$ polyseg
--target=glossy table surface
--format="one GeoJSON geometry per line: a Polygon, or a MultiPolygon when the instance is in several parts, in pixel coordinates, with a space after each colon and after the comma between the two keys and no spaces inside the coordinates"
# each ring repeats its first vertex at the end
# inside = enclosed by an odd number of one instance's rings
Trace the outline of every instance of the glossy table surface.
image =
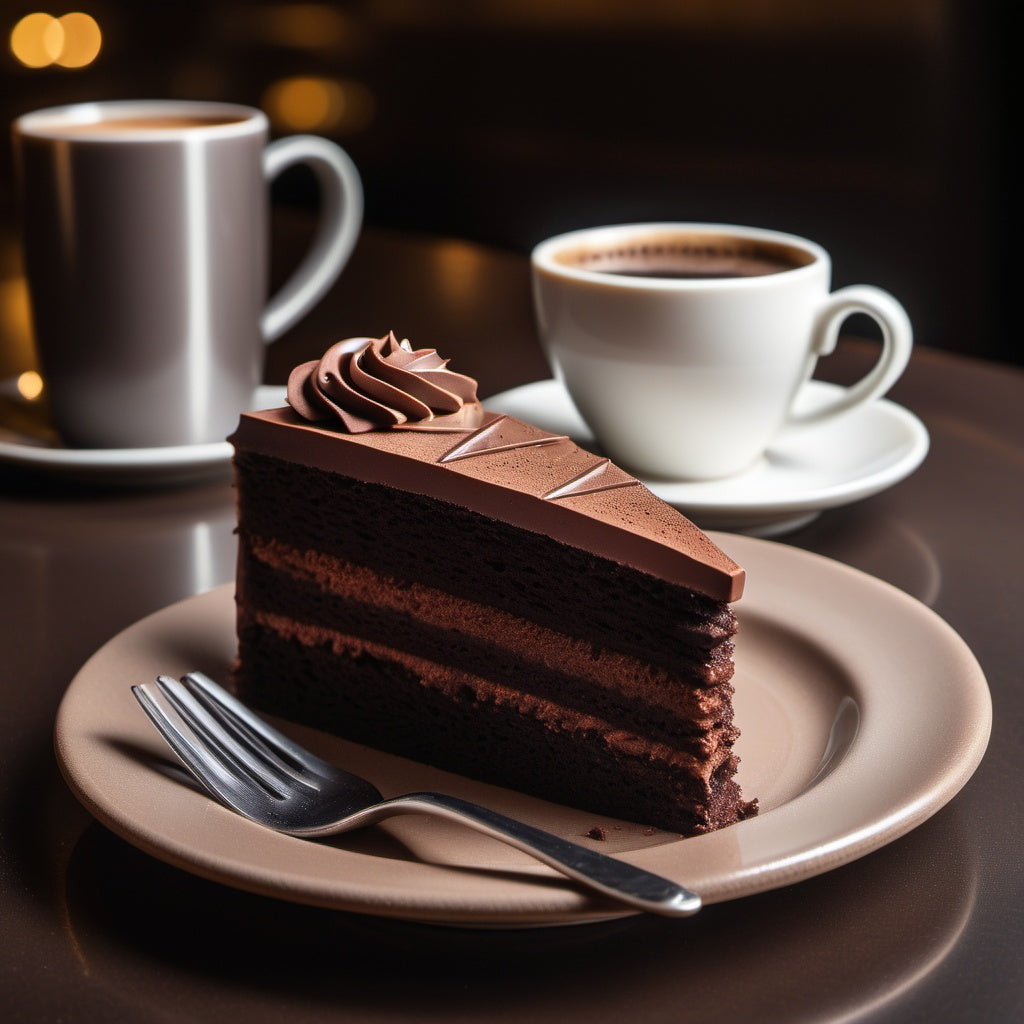
{"type": "MultiPolygon", "coordinates": [[[[62,693],[78,668],[105,640],[151,611],[233,578],[235,509],[228,479],[164,489],[91,487],[0,465],[0,922],[0,1004],[11,1021],[507,1021],[1008,1021],[1024,1018],[1024,870],[1019,850],[1024,723],[1019,613],[1024,606],[1020,533],[1024,503],[1024,373],[936,352],[921,344],[891,397],[921,418],[931,434],[931,454],[913,476],[879,495],[834,510],[779,540],[858,566],[925,601],[958,631],[976,654],[991,687],[995,718],[989,750],[976,774],[955,799],[915,831],[871,855],[798,885],[707,908],[694,919],[673,922],[637,917],[604,924],[542,930],[481,932],[371,919],[253,896],[195,877],[147,856],[94,822],[67,791],[52,755],[52,724],[62,693]]],[[[337,337],[394,331],[451,356],[453,367],[477,375],[483,395],[548,376],[533,330],[526,258],[455,241],[367,231],[341,281],[317,311],[268,353],[268,380],[279,384],[293,363],[315,356],[337,337]]],[[[872,357],[870,343],[847,341],[822,373],[831,379],[852,379],[872,357]]]]}

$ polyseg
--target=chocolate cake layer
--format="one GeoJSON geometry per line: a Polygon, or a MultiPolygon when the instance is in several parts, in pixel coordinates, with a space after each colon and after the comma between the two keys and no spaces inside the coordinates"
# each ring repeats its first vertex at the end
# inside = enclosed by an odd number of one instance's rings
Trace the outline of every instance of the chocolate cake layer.
{"type": "Polygon", "coordinates": [[[613,464],[578,447],[570,440],[509,417],[486,412],[479,428],[436,431],[432,427],[350,434],[306,422],[289,408],[244,414],[232,439],[237,451],[254,451],[292,463],[437,499],[521,529],[531,531],[724,602],[736,600],[742,593],[744,572],[699,529],[613,464]]]}
{"type": "Polygon", "coordinates": [[[686,834],[698,834],[736,821],[740,792],[732,779],[737,762],[725,748],[718,764],[712,765],[627,733],[606,731],[591,717],[569,715],[510,695],[507,701],[479,702],[473,679],[415,658],[396,660],[374,646],[358,640],[331,643],[311,629],[298,628],[291,637],[279,622],[274,629],[242,626],[239,639],[242,659],[265,667],[245,688],[247,700],[290,719],[456,772],[577,807],[686,834]],[[303,684],[281,693],[280,678],[300,678],[303,684]],[[423,685],[435,672],[438,686],[423,685]]]}
{"type": "Polygon", "coordinates": [[[245,534],[260,537],[274,537],[296,550],[315,551],[361,565],[402,583],[427,583],[442,579],[447,593],[517,615],[528,608],[527,617],[550,629],[586,639],[616,637],[616,650],[679,672],[684,665],[707,663],[708,680],[721,679],[731,672],[731,647],[720,646],[736,632],[735,616],[727,605],[585,550],[559,543],[547,536],[486,519],[452,503],[282,461],[241,452],[236,457],[245,534]],[[438,523],[443,523],[454,540],[437,538],[438,523]],[[262,492],[274,494],[274,502],[260,502],[262,492]]]}
{"type": "Polygon", "coordinates": [[[584,714],[596,715],[614,728],[632,730],[659,742],[673,743],[700,756],[710,756],[716,747],[737,738],[732,722],[731,685],[694,685],[683,676],[541,627],[522,618],[476,605],[421,585],[398,585],[365,569],[343,565],[311,552],[304,554],[249,538],[243,540],[242,562],[245,585],[245,621],[262,617],[315,627],[327,641],[350,635],[399,652],[416,652],[418,656],[584,714]]]}

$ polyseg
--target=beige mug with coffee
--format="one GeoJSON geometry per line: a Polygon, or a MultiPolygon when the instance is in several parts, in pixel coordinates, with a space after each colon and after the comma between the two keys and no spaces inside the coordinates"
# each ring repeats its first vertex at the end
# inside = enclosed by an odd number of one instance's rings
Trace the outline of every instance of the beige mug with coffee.
{"type": "Polygon", "coordinates": [[[831,265],[827,252],[816,243],[785,233],[732,225],[655,223],[583,229],[541,242],[532,252],[533,292],[541,342],[554,370],[598,440],[612,458],[635,471],[662,479],[707,480],[736,474],[755,464],[785,425],[818,422],[841,415],[884,394],[904,370],[912,349],[912,329],[905,310],[892,295],[874,286],[856,285],[830,292],[831,265]],[[842,322],[853,313],[866,313],[880,325],[884,341],[876,365],[856,384],[811,412],[797,412],[798,397],[819,358],[833,352],[842,322]]]}
{"type": "Polygon", "coordinates": [[[313,136],[292,136],[268,144],[268,122],[262,111],[234,104],[169,100],[86,103],[37,111],[16,119],[14,135],[22,203],[25,259],[39,357],[58,431],[68,445],[90,448],[146,447],[220,442],[234,429],[240,412],[251,405],[262,376],[265,343],[279,336],[323,296],[347,261],[361,227],[363,200],[359,176],[349,156],[331,141],[313,136]],[[269,184],[286,166],[306,163],[318,178],[321,210],[319,228],[303,261],[278,293],[267,302],[269,184]]]}

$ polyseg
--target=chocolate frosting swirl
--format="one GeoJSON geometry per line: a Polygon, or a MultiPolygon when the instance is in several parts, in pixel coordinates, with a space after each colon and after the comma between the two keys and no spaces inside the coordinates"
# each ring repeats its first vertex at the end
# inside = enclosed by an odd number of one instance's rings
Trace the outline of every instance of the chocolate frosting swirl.
{"type": "Polygon", "coordinates": [[[407,340],[400,342],[391,333],[380,339],[346,339],[335,344],[319,359],[299,365],[290,373],[287,391],[288,402],[299,415],[314,422],[337,420],[349,434],[396,428],[444,429],[450,423],[466,421],[467,416],[479,412],[475,379],[446,369],[448,360],[440,358],[435,349],[413,349],[407,340]]]}

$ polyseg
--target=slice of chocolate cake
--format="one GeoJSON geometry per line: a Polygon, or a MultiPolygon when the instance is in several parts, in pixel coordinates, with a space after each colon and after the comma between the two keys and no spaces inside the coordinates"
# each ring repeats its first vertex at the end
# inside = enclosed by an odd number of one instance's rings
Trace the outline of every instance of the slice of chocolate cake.
{"type": "Polygon", "coordinates": [[[433,350],[414,350],[389,338],[338,343],[321,360],[298,367],[289,383],[289,408],[244,415],[235,437],[239,525],[237,690],[264,710],[433,765],[584,809],[688,834],[710,831],[750,814],[735,781],[731,603],[742,591],[743,572],[695,526],[616,466],[561,437],[480,407],[472,380],[449,371],[433,350]]]}

